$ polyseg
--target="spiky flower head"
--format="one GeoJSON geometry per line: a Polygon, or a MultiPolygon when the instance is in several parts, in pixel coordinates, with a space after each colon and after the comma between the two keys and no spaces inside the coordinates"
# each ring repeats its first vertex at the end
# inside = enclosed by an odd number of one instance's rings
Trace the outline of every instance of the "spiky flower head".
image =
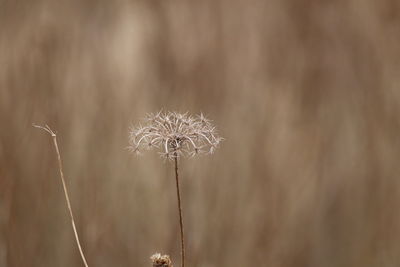
{"type": "Polygon", "coordinates": [[[212,154],[219,144],[224,139],[218,136],[216,129],[206,117],[202,114],[195,116],[191,116],[186,113],[183,114],[175,112],[161,112],[148,114],[145,120],[146,124],[144,126],[140,125],[130,129],[130,150],[137,153],[144,149],[156,148],[160,150],[160,155],[166,158],[171,159],[177,158],[183,156],[194,156],[200,154],[212,154]]]}
{"type": "Polygon", "coordinates": [[[153,267],[173,267],[172,263],[169,256],[167,255],[162,255],[159,253],[157,253],[153,255],[150,257],[151,261],[152,259],[153,267]]]}

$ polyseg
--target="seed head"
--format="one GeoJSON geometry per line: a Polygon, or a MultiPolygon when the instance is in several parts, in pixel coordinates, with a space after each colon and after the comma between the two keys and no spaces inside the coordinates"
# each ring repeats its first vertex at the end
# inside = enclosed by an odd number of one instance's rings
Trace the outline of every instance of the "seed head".
{"type": "Polygon", "coordinates": [[[153,255],[150,257],[151,261],[152,259],[153,267],[173,267],[172,263],[169,256],[167,255],[162,255],[159,253],[157,253],[153,255]]]}
{"type": "Polygon", "coordinates": [[[163,112],[161,111],[155,114],[148,114],[145,119],[146,123],[145,126],[140,125],[130,129],[130,144],[129,149],[134,152],[138,153],[142,150],[156,148],[160,150],[160,155],[169,159],[177,158],[183,156],[194,156],[200,154],[212,154],[223,139],[218,136],[216,129],[206,117],[202,114],[195,116],[191,116],[186,113],[182,114],[175,112],[163,112]]]}

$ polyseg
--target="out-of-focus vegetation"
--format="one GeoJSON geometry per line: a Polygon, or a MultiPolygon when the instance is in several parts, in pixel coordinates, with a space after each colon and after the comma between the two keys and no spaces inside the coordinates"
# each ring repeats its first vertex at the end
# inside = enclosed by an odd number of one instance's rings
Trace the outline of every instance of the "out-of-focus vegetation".
{"type": "Polygon", "coordinates": [[[400,262],[400,163],[400,2],[395,0],[367,1],[212,0],[80,1],[16,1],[0,0],[0,266],[8,267],[81,266],[80,258],[74,240],[58,174],[54,149],[48,136],[32,128],[31,123],[48,124],[58,132],[58,141],[64,161],[64,169],[81,240],[90,266],[150,266],[149,256],[156,252],[169,253],[175,263],[179,256],[179,235],[172,164],[161,161],[155,153],[147,153],[139,158],[127,152],[129,125],[138,123],[145,113],[165,109],[197,113],[201,111],[213,119],[225,140],[214,156],[184,160],[181,169],[188,267],[244,267],[248,266],[299,267],[366,267],[399,266],[400,262]]]}

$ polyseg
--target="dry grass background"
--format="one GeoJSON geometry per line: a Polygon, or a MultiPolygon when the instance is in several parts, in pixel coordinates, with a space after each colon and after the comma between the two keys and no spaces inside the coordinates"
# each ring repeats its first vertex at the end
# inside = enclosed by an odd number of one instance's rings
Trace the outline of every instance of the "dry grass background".
{"type": "Polygon", "coordinates": [[[400,4],[397,0],[303,1],[213,0],[193,1],[171,0],[113,1],[48,1],[0,1],[0,266],[81,266],[63,197],[54,149],[48,136],[31,127],[31,123],[47,124],[56,129],[78,228],[90,266],[149,266],[149,256],[158,251],[171,254],[174,260],[179,259],[178,226],[172,164],[163,163],[154,152],[138,158],[126,151],[129,127],[145,114],[162,108],[196,113],[202,111],[215,121],[226,140],[214,156],[186,161],[181,165],[188,266],[197,267],[245,267],[250,266],[295,267],[400,266],[400,163],[400,4]]]}

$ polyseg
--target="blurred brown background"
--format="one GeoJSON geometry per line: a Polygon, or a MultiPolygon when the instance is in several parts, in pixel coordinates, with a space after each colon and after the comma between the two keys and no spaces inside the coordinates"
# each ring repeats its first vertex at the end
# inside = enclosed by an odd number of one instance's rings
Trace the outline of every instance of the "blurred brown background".
{"type": "Polygon", "coordinates": [[[149,256],[155,252],[169,253],[179,267],[178,223],[172,163],[164,162],[153,152],[137,158],[126,150],[129,125],[138,123],[145,113],[165,109],[198,113],[202,111],[212,119],[226,139],[214,156],[182,160],[182,180],[188,263],[190,267],[237,267],[258,266],[273,267],[400,266],[400,164],[400,2],[396,0],[366,1],[213,0],[191,1],[174,0],[62,1],[41,0],[31,1],[0,1],[0,266],[82,266],[73,235],[59,178],[54,148],[48,135],[31,127],[31,123],[48,124],[56,130],[79,233],[90,266],[150,266],[149,256]]]}

